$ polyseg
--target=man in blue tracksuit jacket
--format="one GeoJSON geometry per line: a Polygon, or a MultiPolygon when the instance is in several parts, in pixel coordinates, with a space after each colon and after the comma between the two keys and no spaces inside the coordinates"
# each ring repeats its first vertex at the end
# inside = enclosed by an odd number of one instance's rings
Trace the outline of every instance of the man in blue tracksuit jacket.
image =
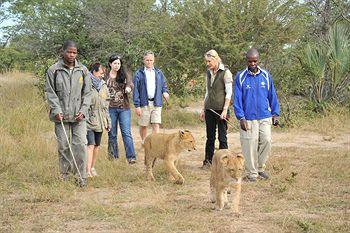
{"type": "Polygon", "coordinates": [[[134,85],[133,100],[135,108],[135,112],[139,119],[140,133],[141,139],[143,144],[144,140],[147,135],[147,127],[151,122],[152,126],[152,133],[158,133],[160,128],[161,120],[161,113],[163,102],[162,98],[164,98],[167,102],[169,98],[169,93],[165,78],[161,70],[154,67],[154,53],[151,51],[147,51],[144,56],[143,60],[144,64],[144,67],[137,70],[134,76],[134,85]]]}
{"type": "Polygon", "coordinates": [[[245,159],[246,175],[246,180],[253,182],[258,178],[263,179],[268,179],[269,177],[265,170],[265,165],[271,150],[271,125],[277,126],[280,112],[277,96],[271,76],[267,71],[258,66],[259,58],[259,52],[254,48],[248,50],[246,57],[247,61],[247,68],[236,75],[234,91],[234,101],[233,105],[236,117],[240,123],[240,138],[243,154],[245,159]]]}

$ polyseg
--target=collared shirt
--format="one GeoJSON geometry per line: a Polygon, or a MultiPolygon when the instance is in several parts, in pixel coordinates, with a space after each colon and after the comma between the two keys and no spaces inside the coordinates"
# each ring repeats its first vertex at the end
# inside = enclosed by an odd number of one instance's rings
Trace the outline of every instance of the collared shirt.
{"type": "MultiPolygon", "coordinates": [[[[224,75],[225,89],[225,94],[226,92],[225,99],[231,99],[233,90],[232,89],[233,78],[232,75],[231,71],[228,69],[226,69],[226,71],[224,75]]],[[[215,79],[217,72],[215,75],[214,72],[211,70],[209,70],[211,75],[211,85],[212,85],[215,79]]],[[[224,64],[220,63],[218,69],[219,70],[225,70],[225,68],[224,64]]],[[[206,87],[206,91],[205,98],[207,97],[208,93],[208,87],[206,87]]]]}
{"type": "Polygon", "coordinates": [[[146,78],[146,82],[148,97],[150,99],[154,98],[156,86],[155,73],[155,72],[154,68],[149,69],[145,67],[144,69],[146,78]]]}
{"type": "Polygon", "coordinates": [[[248,71],[251,75],[255,76],[259,74],[260,72],[260,68],[261,70],[260,66],[257,66],[257,71],[258,72],[254,73],[248,69],[248,71]]]}
{"type": "Polygon", "coordinates": [[[73,72],[74,67],[70,67],[69,70],[69,75],[71,76],[73,72]]]}

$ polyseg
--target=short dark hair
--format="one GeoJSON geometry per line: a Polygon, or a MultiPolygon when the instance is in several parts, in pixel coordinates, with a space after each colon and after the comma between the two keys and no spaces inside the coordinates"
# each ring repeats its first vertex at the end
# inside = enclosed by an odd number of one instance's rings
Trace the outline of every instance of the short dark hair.
{"type": "Polygon", "coordinates": [[[102,66],[101,63],[97,62],[94,63],[89,66],[89,70],[92,74],[94,71],[97,72],[99,71],[101,66],[102,66]]]}
{"type": "Polygon", "coordinates": [[[246,58],[252,57],[256,56],[259,57],[259,53],[257,49],[255,48],[251,48],[247,51],[246,56],[246,58]]]}
{"type": "Polygon", "coordinates": [[[66,40],[63,44],[62,48],[63,50],[64,51],[71,47],[76,48],[77,48],[77,43],[75,41],[71,40],[66,40]]]}

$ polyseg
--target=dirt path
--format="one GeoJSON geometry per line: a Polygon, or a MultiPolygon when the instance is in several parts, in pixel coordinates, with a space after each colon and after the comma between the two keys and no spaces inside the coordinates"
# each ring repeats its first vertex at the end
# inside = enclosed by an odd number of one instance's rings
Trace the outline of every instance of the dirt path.
{"type": "MultiPolygon", "coordinates": [[[[267,207],[269,204],[260,203],[264,198],[268,198],[268,189],[283,189],[277,185],[284,185],[283,183],[279,184],[274,180],[267,183],[262,182],[255,186],[252,184],[243,184],[241,207],[242,215],[238,218],[232,217],[229,211],[217,212],[210,211],[209,194],[209,183],[210,171],[206,170],[200,169],[204,156],[205,136],[205,132],[204,128],[192,128],[191,131],[196,139],[197,147],[196,151],[182,153],[179,167],[187,181],[182,187],[168,188],[170,187],[161,188],[162,184],[156,184],[164,193],[159,195],[158,197],[134,196],[137,200],[118,203],[126,208],[150,208],[154,206],[164,205],[165,210],[170,205],[176,205],[179,209],[178,211],[192,212],[195,216],[198,211],[205,212],[200,215],[205,218],[217,218],[218,221],[224,221],[228,223],[223,225],[217,223],[212,227],[208,225],[205,231],[199,230],[199,232],[281,232],[281,229],[288,230],[283,228],[283,224],[289,225],[288,219],[280,220],[281,216],[295,216],[289,218],[307,218],[316,219],[320,218],[319,214],[311,214],[297,206],[299,205],[289,203],[285,200],[278,198],[270,205],[274,207],[267,207]],[[273,208],[269,212],[265,208],[273,208]],[[293,212],[288,212],[294,208],[293,212]],[[171,201],[169,204],[166,200],[171,201]],[[279,209],[275,206],[278,205],[279,209]]],[[[280,166],[280,164],[276,163],[275,158],[287,158],[291,156],[289,150],[295,150],[296,148],[307,151],[318,150],[329,150],[343,148],[347,148],[350,152],[350,134],[346,133],[340,134],[331,140],[318,133],[307,133],[300,131],[286,131],[274,130],[273,135],[273,151],[271,159],[276,166],[280,166]]],[[[143,160],[144,155],[139,146],[140,142],[138,134],[138,128],[133,127],[132,131],[135,139],[135,144],[138,149],[139,163],[136,165],[140,171],[144,169],[143,160]]],[[[239,132],[228,133],[229,148],[235,151],[240,151],[239,132]]],[[[92,194],[98,200],[102,195],[101,203],[105,202],[109,202],[107,196],[112,195],[110,190],[94,190],[92,194]]],[[[177,129],[166,129],[160,131],[167,133],[177,132],[177,129]]],[[[154,173],[159,173],[162,165],[160,164],[154,173]]],[[[130,193],[137,192],[137,189],[132,188],[130,193]]],[[[298,166],[302,166],[302,162],[297,162],[298,166]]],[[[193,230],[183,232],[197,232],[193,230]]],[[[292,230],[288,232],[299,232],[292,230]]]]}

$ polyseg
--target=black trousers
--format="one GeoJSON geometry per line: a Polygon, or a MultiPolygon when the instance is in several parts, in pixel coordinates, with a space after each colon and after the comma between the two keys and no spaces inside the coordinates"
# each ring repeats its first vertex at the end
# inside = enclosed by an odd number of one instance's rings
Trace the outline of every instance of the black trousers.
{"type": "Polygon", "coordinates": [[[224,120],[220,119],[220,116],[222,112],[222,110],[213,110],[218,114],[216,114],[210,110],[206,109],[205,112],[206,132],[207,138],[205,150],[205,160],[203,161],[203,165],[210,164],[211,164],[214,152],[215,146],[216,132],[216,128],[218,128],[219,149],[228,149],[227,138],[227,122],[224,120]]]}

